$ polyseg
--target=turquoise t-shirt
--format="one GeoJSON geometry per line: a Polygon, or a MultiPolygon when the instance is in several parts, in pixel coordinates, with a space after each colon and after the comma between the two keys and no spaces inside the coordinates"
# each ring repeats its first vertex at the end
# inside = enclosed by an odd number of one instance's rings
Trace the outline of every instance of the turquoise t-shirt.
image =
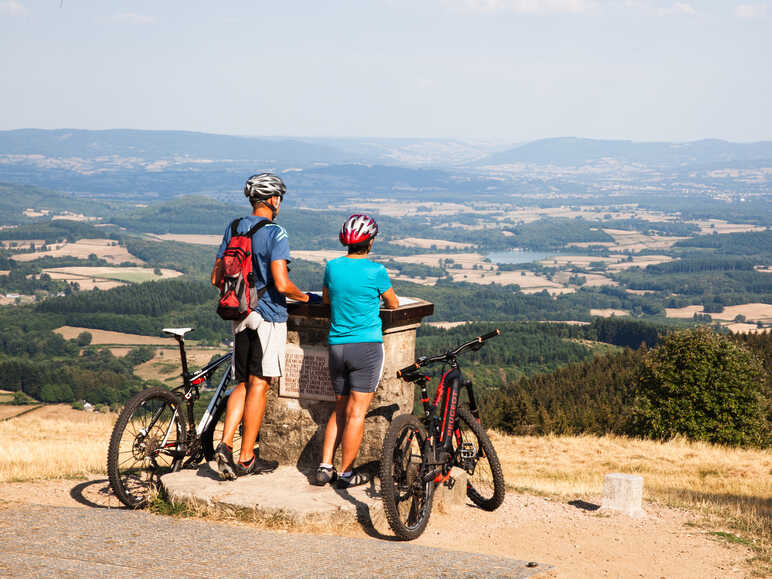
{"type": "Polygon", "coordinates": [[[382,342],[382,323],[380,317],[380,296],[392,286],[384,266],[364,258],[351,258],[344,256],[328,262],[325,270],[324,285],[328,290],[331,304],[331,323],[328,340],[330,344],[337,344],[371,342],[382,342]]]}

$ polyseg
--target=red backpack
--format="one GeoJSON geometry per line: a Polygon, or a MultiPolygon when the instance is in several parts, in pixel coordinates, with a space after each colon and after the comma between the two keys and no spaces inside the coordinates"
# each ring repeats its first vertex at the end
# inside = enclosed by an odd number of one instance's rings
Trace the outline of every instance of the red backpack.
{"type": "Polygon", "coordinates": [[[221,318],[228,320],[240,320],[247,316],[250,310],[255,308],[259,300],[267,289],[269,284],[258,290],[255,287],[255,276],[253,271],[252,248],[252,236],[262,227],[273,222],[269,220],[263,220],[251,227],[246,233],[240,234],[236,232],[241,219],[235,219],[231,225],[231,238],[222,256],[222,280],[220,286],[220,297],[218,302],[217,311],[221,318]]]}

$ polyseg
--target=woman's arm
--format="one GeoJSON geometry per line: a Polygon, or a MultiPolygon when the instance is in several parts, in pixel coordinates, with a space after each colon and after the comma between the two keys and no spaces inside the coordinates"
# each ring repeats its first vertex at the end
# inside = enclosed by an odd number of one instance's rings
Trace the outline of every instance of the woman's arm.
{"type": "Polygon", "coordinates": [[[271,271],[275,286],[279,292],[289,298],[302,302],[309,302],[309,296],[298,288],[289,278],[286,260],[276,260],[271,262],[271,271]]]}
{"type": "Polygon", "coordinates": [[[387,291],[382,294],[384,305],[386,309],[395,309],[399,307],[399,303],[398,298],[391,286],[387,291]]]}

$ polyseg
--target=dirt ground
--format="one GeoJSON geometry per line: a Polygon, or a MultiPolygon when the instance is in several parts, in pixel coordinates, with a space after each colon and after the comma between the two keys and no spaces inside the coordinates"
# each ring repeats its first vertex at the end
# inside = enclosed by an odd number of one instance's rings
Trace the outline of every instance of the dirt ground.
{"type": "MultiPolygon", "coordinates": [[[[616,577],[721,578],[750,576],[744,562],[752,555],[745,547],[726,543],[696,526],[694,518],[686,512],[645,503],[647,517],[640,519],[597,511],[598,497],[592,502],[569,503],[523,494],[510,493],[501,508],[491,514],[469,505],[450,508],[446,513],[435,511],[425,532],[415,543],[428,546],[509,557],[552,565],[555,569],[539,576],[564,578],[616,577]]],[[[0,502],[90,508],[121,507],[110,493],[106,480],[102,476],[84,480],[58,480],[2,484],[0,488],[0,502]]],[[[366,532],[357,527],[330,530],[330,534],[342,533],[365,538],[366,532]]],[[[380,523],[376,531],[383,536],[390,537],[392,533],[380,523]]]]}

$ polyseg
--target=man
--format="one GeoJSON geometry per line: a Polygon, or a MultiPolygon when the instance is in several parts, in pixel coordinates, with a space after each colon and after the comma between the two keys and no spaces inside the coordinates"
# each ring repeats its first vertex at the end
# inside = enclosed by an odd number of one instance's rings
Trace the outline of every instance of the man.
{"type": "MultiPolygon", "coordinates": [[[[259,458],[254,453],[254,446],[264,416],[270,379],[283,373],[286,343],[287,297],[307,303],[312,297],[298,289],[288,276],[289,248],[287,233],[280,225],[269,223],[256,231],[252,237],[252,256],[255,288],[265,290],[244,319],[233,323],[234,344],[233,369],[237,385],[228,399],[222,440],[216,450],[217,469],[221,479],[232,480],[239,476],[269,472],[278,466],[277,462],[259,458]],[[240,456],[234,461],[232,446],[235,431],[242,421],[243,426],[240,456]]],[[[252,214],[239,220],[236,233],[244,234],[261,221],[274,219],[280,210],[286,187],[280,178],[270,173],[262,173],[249,177],[243,191],[253,207],[252,214]]],[[[219,287],[222,279],[222,256],[231,238],[231,228],[229,224],[222,240],[212,274],[212,283],[219,287]]]]}

